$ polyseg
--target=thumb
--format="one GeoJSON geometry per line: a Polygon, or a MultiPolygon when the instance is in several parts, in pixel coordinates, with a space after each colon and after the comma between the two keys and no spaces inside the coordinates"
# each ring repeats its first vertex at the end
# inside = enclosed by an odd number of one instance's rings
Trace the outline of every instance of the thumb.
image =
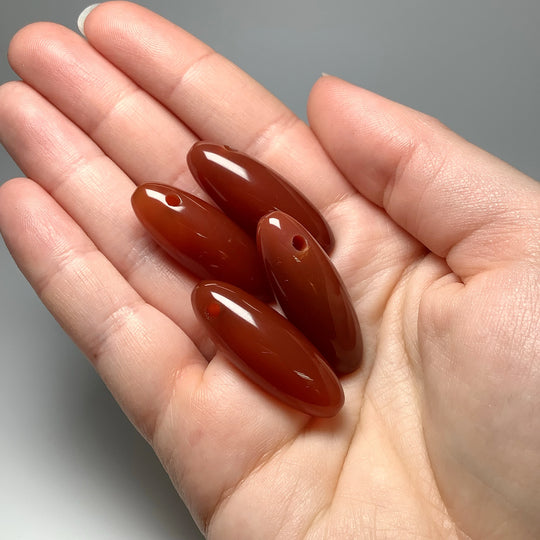
{"type": "Polygon", "coordinates": [[[539,257],[540,185],[515,169],[464,140],[434,119],[334,77],[324,76],[316,83],[309,98],[308,115],[311,127],[330,156],[355,188],[369,200],[385,209],[389,217],[436,254],[447,259],[449,267],[464,280],[477,273],[512,260],[539,257]]]}

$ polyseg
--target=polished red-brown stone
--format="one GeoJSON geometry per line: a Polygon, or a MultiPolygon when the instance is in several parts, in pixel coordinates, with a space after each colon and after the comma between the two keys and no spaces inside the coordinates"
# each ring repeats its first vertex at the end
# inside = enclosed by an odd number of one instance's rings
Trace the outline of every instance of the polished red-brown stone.
{"type": "Polygon", "coordinates": [[[254,240],[222,212],[204,201],[186,192],[163,184],[147,183],[136,188],[131,200],[136,216],[158,244],[186,269],[202,279],[213,278],[233,283],[262,298],[270,298],[271,295],[257,251],[254,240]]]}
{"type": "Polygon", "coordinates": [[[323,217],[307,199],[278,173],[246,154],[230,148],[208,142],[199,142],[194,144],[188,153],[187,160],[191,172],[200,185],[223,210],[230,217],[250,234],[255,235],[258,221],[264,215],[274,210],[279,209],[294,217],[306,227],[326,251],[330,251],[334,242],[332,232],[323,217]]]}
{"type": "Polygon", "coordinates": [[[264,303],[239,288],[218,281],[203,281],[195,287],[192,297],[194,311],[207,328],[217,345],[225,351],[230,361],[253,382],[281,401],[296,409],[313,416],[327,417],[334,416],[343,405],[344,395],[338,379],[317,350],[302,333],[281,315],[264,303]]]}
{"type": "Polygon", "coordinates": [[[276,297],[286,316],[319,350],[335,372],[340,375],[348,374],[358,368],[362,359],[363,345],[359,323],[349,295],[338,273],[327,255],[310,233],[297,221],[285,213],[277,211],[264,216],[259,223],[257,237],[258,248],[263,259],[269,281],[276,297]]]}

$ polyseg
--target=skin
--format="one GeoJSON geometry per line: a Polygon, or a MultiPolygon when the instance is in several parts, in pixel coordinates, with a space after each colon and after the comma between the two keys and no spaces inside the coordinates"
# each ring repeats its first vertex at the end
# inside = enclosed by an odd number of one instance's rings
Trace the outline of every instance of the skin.
{"type": "Polygon", "coordinates": [[[531,179],[455,135],[436,120],[328,75],[317,81],[308,100],[309,128],[239,69],[182,30],[139,6],[123,2],[101,3],[86,19],[87,41],[66,28],[46,22],[23,28],[11,42],[8,59],[21,80],[0,87],[0,139],[28,178],[13,179],[0,187],[0,228],[11,253],[43,301],[92,362],[130,419],[150,442],[206,536],[219,539],[436,538],[538,538],[540,534],[540,360],[540,187],[531,179]],[[210,342],[191,310],[189,296],[194,283],[154,246],[133,215],[129,200],[135,185],[149,180],[168,183],[202,196],[186,168],[185,153],[197,138],[226,143],[269,164],[296,185],[323,213],[337,237],[332,258],[350,292],[363,329],[365,367],[343,379],[346,402],[341,414],[331,419],[313,419],[278,403],[247,381],[210,342]]]}

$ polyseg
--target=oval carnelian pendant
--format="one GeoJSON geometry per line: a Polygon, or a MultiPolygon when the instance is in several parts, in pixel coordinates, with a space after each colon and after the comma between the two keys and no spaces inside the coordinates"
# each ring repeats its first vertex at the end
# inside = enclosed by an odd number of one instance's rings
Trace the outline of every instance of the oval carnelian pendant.
{"type": "Polygon", "coordinates": [[[202,141],[193,145],[187,156],[188,165],[195,179],[226,214],[250,234],[255,236],[258,220],[269,212],[279,209],[292,216],[306,227],[326,251],[330,251],[334,242],[332,233],[327,223],[315,207],[294,187],[275,171],[246,154],[225,146],[202,141]]]}
{"type": "Polygon", "coordinates": [[[267,215],[260,220],[258,228],[257,241],[271,287],[286,316],[319,350],[335,372],[339,375],[347,374],[357,369],[362,359],[363,345],[359,323],[349,295],[337,271],[327,255],[306,228],[285,213],[277,211],[267,215]]]}
{"type": "Polygon", "coordinates": [[[271,296],[254,240],[222,212],[204,201],[186,192],[163,184],[148,183],[137,187],[132,196],[132,205],[137,217],[158,244],[185,268],[201,279],[215,278],[235,284],[256,295],[266,299],[271,296]]]}
{"type": "Polygon", "coordinates": [[[204,281],[196,286],[192,294],[192,302],[196,315],[208,329],[216,344],[226,352],[231,362],[252,381],[281,401],[296,409],[313,416],[326,417],[334,416],[343,405],[344,397],[340,382],[321,355],[302,333],[281,315],[264,303],[239,288],[218,281],[204,281]]]}

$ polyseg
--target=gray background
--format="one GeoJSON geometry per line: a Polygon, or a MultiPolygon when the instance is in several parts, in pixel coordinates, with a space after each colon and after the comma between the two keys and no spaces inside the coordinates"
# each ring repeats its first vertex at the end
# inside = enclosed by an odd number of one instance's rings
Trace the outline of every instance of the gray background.
{"type": "MultiPolygon", "coordinates": [[[[540,37],[540,1],[472,0],[379,0],[278,0],[266,1],[213,0],[155,1],[141,2],[195,34],[244,68],[304,118],[307,92],[322,71],[334,74],[435,116],[467,138],[534,177],[540,179],[540,37]]],[[[0,480],[0,539],[192,539],[201,538],[149,447],[126,420],[90,366],[43,307],[14,264],[2,242],[0,246],[0,356],[2,371],[0,382],[0,426],[2,434],[0,480]]],[[[10,37],[22,26],[36,20],[53,20],[75,29],[77,16],[87,2],[63,0],[0,0],[0,82],[14,78],[5,58],[10,37]]],[[[4,150],[0,148],[0,180],[21,174],[4,150]]]]}

